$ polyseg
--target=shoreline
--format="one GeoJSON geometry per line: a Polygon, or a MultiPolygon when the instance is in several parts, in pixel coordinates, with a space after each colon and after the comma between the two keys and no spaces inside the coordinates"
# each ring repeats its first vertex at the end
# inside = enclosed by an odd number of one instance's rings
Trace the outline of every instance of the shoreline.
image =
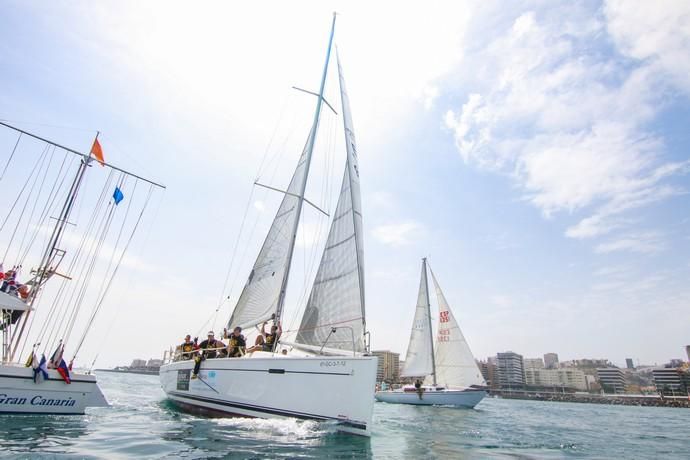
{"type": "Polygon", "coordinates": [[[603,395],[589,394],[531,393],[504,392],[500,390],[490,390],[489,395],[495,397],[503,399],[518,399],[523,400],[546,401],[579,403],[590,404],[624,405],[631,406],[663,407],[690,408],[690,399],[686,396],[666,397],[662,398],[654,395],[603,395]]]}

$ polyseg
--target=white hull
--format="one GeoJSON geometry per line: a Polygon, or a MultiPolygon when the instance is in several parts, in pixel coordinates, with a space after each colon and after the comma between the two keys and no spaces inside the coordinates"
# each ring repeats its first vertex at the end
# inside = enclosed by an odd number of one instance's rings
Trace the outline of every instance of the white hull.
{"type": "Polygon", "coordinates": [[[48,370],[49,379],[45,381],[42,375],[38,377],[35,384],[33,378],[33,369],[17,365],[10,365],[2,364],[0,368],[0,414],[7,413],[34,414],[84,414],[85,407],[107,407],[108,403],[97,384],[95,376],[70,372],[72,384],[67,384],[57,372],[52,369],[48,370]]]}
{"type": "Polygon", "coordinates": [[[203,362],[198,379],[190,379],[194,363],[190,360],[173,362],[160,367],[160,383],[168,397],[184,409],[208,415],[237,416],[267,418],[295,418],[337,422],[337,430],[366,436],[370,435],[377,365],[377,357],[296,357],[278,356],[270,353],[256,352],[244,358],[229,358],[209,359],[203,362]]]}
{"type": "Polygon", "coordinates": [[[468,389],[459,390],[445,389],[444,390],[424,391],[421,396],[417,392],[413,391],[391,390],[393,391],[379,391],[375,393],[376,400],[387,403],[421,405],[447,405],[470,408],[474,408],[486,395],[486,391],[482,390],[468,389]]]}

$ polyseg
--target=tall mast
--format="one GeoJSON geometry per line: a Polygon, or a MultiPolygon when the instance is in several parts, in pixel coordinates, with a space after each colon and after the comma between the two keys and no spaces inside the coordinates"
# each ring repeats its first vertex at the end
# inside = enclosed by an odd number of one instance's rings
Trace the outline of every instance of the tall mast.
{"type": "MultiPolygon", "coordinates": [[[[56,269],[62,258],[54,265],[53,263],[56,259],[60,251],[57,247],[61,239],[64,229],[67,224],[86,171],[92,159],[88,156],[81,159],[81,162],[54,228],[40,264],[36,272],[35,281],[26,302],[31,307],[42,286],[56,269]]],[[[12,348],[10,356],[10,362],[14,359],[16,349],[19,344],[30,315],[32,309],[29,309],[24,316],[23,322],[12,348]]],[[[99,132],[98,131],[95,139],[98,139],[99,132]]]]}
{"type": "Polygon", "coordinates": [[[286,261],[286,268],[283,277],[275,317],[275,323],[279,322],[281,317],[285,299],[287,286],[296,239],[307,182],[312,155],[314,149],[319,123],[325,85],[335,27],[336,14],[334,12],[325,62],[312,126],[307,147],[307,152],[304,178],[302,182],[296,210],[296,215],[291,234],[291,240],[286,261]]]}
{"type": "Polygon", "coordinates": [[[437,386],[434,346],[432,325],[431,316],[431,312],[429,292],[427,269],[427,259],[423,257],[424,277],[425,287],[428,323],[430,346],[431,344],[431,355],[433,375],[433,385],[437,386]]]}

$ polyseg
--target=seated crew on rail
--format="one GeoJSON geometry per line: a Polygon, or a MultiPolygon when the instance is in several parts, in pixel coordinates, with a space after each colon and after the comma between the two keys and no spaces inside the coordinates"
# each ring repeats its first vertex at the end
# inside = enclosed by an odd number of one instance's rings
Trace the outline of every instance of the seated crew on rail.
{"type": "Polygon", "coordinates": [[[228,337],[229,343],[227,348],[227,352],[229,357],[241,357],[245,353],[246,343],[245,337],[241,333],[242,330],[240,326],[234,328],[233,333],[228,337]]]}
{"type": "Polygon", "coordinates": [[[215,339],[214,333],[213,331],[209,331],[207,336],[207,340],[202,341],[199,346],[203,350],[203,358],[210,359],[218,357],[223,357],[225,351],[221,350],[215,350],[221,348],[225,348],[225,344],[219,340],[215,339]]]}
{"type": "Polygon", "coordinates": [[[194,353],[193,353],[198,347],[196,340],[194,341],[191,340],[191,335],[187,334],[184,341],[179,347],[181,352],[180,359],[187,360],[191,359],[194,353]]]}
{"type": "Polygon", "coordinates": [[[275,350],[275,347],[282,333],[282,327],[280,322],[276,325],[271,326],[271,332],[267,334],[266,329],[267,322],[264,322],[262,328],[262,332],[265,338],[263,346],[263,351],[272,352],[275,350]]]}
{"type": "Polygon", "coordinates": [[[264,351],[265,340],[263,336],[264,335],[259,334],[256,338],[255,341],[255,345],[247,349],[247,353],[249,353],[257,351],[264,351]]]}

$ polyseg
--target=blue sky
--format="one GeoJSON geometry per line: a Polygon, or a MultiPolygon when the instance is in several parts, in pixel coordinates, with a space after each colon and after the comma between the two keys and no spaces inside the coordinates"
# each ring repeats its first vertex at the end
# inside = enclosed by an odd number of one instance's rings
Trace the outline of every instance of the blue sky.
{"type": "MultiPolygon", "coordinates": [[[[95,131],[100,129],[107,160],[167,184],[167,192],[158,195],[134,254],[138,259],[121,278],[114,300],[102,313],[90,339],[102,365],[122,364],[135,357],[154,357],[185,334],[202,328],[217,306],[251,187],[265,153],[281,165],[270,182],[279,187],[287,182],[310,119],[311,101],[291,92],[290,86],[317,87],[332,10],[341,12],[336,35],[351,99],[362,170],[368,322],[374,348],[405,352],[418,284],[420,258],[427,255],[476,357],[483,358],[510,349],[531,358],[555,351],[564,359],[605,357],[622,364],[627,356],[648,364],[682,355],[690,319],[690,179],[690,82],[690,9],[684,1],[626,7],[623,3],[492,2],[354,5],[337,2],[262,3],[255,5],[114,2],[6,3],[0,23],[0,116],[65,144],[87,150],[95,131]],[[295,128],[281,156],[278,142],[269,142],[276,125],[295,128]]],[[[256,190],[250,203],[249,222],[258,221],[254,236],[243,235],[230,280],[236,279],[231,301],[238,295],[276,205],[276,196],[256,190]]],[[[320,248],[312,236],[327,223],[308,214],[300,264],[320,248]]],[[[342,157],[332,157],[333,183],[340,180],[342,157]]],[[[215,328],[229,317],[232,301],[221,306],[215,328]]],[[[295,270],[295,293],[304,287],[305,270],[295,270]]],[[[316,166],[311,192],[323,184],[316,166]]]]}

